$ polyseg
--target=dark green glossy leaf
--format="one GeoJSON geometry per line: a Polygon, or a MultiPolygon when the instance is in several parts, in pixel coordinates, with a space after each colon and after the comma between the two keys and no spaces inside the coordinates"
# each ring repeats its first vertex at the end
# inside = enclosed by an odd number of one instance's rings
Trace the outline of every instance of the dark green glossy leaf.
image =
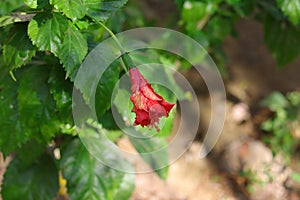
{"type": "Polygon", "coordinates": [[[277,0],[278,6],[280,7],[284,14],[288,16],[290,20],[294,25],[298,25],[300,18],[300,0],[277,0]]]}
{"type": "Polygon", "coordinates": [[[2,192],[3,199],[15,200],[24,199],[33,200],[37,199],[46,200],[52,200],[55,196],[58,189],[57,171],[54,163],[52,159],[49,155],[44,154],[33,164],[24,169],[20,168],[21,164],[21,160],[15,158],[9,165],[5,174],[4,179],[3,185],[2,192]]]}
{"type": "Polygon", "coordinates": [[[100,45],[93,51],[89,54],[89,58],[85,60],[85,61],[80,69],[82,70],[78,72],[75,83],[74,83],[76,88],[79,89],[83,96],[83,98],[87,104],[87,105],[91,106],[95,106],[95,102],[93,105],[89,105],[91,102],[91,97],[95,95],[97,87],[98,80],[97,79],[100,74],[102,75],[105,71],[107,66],[115,59],[115,55],[111,47],[107,45],[104,42],[100,45]]]}
{"type": "Polygon", "coordinates": [[[98,84],[96,92],[95,106],[96,108],[98,118],[102,115],[110,108],[111,100],[112,93],[115,86],[119,79],[120,69],[120,62],[116,61],[109,66],[103,74],[98,84]]]}
{"type": "Polygon", "coordinates": [[[50,93],[52,94],[55,101],[55,106],[57,111],[57,115],[59,115],[62,123],[62,121],[68,122],[66,121],[73,121],[72,112],[72,94],[73,86],[71,82],[67,79],[66,81],[65,76],[65,72],[62,67],[56,64],[52,68],[49,77],[48,81],[50,88],[50,93]]]}
{"type": "Polygon", "coordinates": [[[19,166],[22,170],[23,169],[34,163],[41,155],[45,153],[47,145],[46,143],[37,142],[35,139],[33,139],[29,141],[25,144],[21,146],[23,147],[17,149],[18,158],[19,158],[21,162],[20,162],[19,166]]]}
{"type": "Polygon", "coordinates": [[[49,77],[48,82],[50,86],[50,93],[52,94],[55,101],[56,107],[59,110],[63,109],[66,115],[63,116],[67,117],[68,112],[70,116],[71,111],[72,101],[72,94],[73,86],[70,81],[65,79],[65,71],[60,66],[56,65],[52,67],[49,77]]]}
{"type": "Polygon", "coordinates": [[[25,64],[30,61],[32,57],[36,54],[36,49],[32,44],[27,34],[27,25],[25,24],[20,24],[16,25],[11,29],[9,33],[9,37],[3,47],[3,50],[4,60],[7,66],[11,69],[15,69],[25,64]]]}
{"type": "Polygon", "coordinates": [[[222,43],[222,42],[225,38],[227,36],[231,33],[233,25],[233,23],[232,19],[225,19],[221,16],[215,16],[217,17],[213,17],[207,24],[204,29],[204,31],[207,35],[208,38],[211,43],[222,43]]]}
{"type": "Polygon", "coordinates": [[[114,116],[112,114],[111,110],[109,110],[102,115],[97,117],[98,118],[98,122],[103,126],[103,128],[110,130],[114,130],[119,129],[118,125],[116,124],[114,116]]]}
{"type": "Polygon", "coordinates": [[[0,15],[4,15],[10,12],[15,9],[19,8],[20,7],[24,4],[23,1],[24,0],[2,0],[1,2],[0,11],[0,15]]]}
{"type": "Polygon", "coordinates": [[[35,45],[42,51],[51,51],[54,55],[58,55],[59,50],[62,48],[62,45],[64,41],[64,37],[68,28],[68,21],[65,17],[58,13],[40,13],[42,14],[37,14],[30,22],[28,26],[28,34],[34,45],[35,45]]]}
{"type": "MultiPolygon", "coordinates": [[[[62,155],[61,168],[63,172],[64,176],[68,182],[68,192],[72,200],[79,200],[83,199],[96,200],[105,200],[124,199],[128,199],[133,191],[134,175],[115,170],[105,166],[98,162],[95,158],[91,156],[81,142],[77,139],[70,143],[62,155]]],[[[113,155],[102,155],[105,156],[110,157],[113,155]]],[[[104,148],[102,152],[106,152],[104,148]]],[[[92,131],[91,129],[88,130],[92,131]]]]}
{"type": "Polygon", "coordinates": [[[32,41],[40,50],[44,51],[49,50],[55,55],[59,57],[60,61],[63,65],[67,73],[67,76],[71,76],[73,77],[79,65],[85,56],[87,52],[87,43],[85,39],[81,33],[77,30],[73,24],[69,23],[67,19],[59,13],[43,13],[35,16],[31,21],[28,26],[28,34],[32,41]]]}
{"type": "Polygon", "coordinates": [[[20,146],[29,139],[24,135],[22,135],[22,131],[20,122],[18,120],[18,115],[17,94],[18,82],[14,82],[9,75],[7,75],[0,79],[0,105],[1,109],[0,116],[0,125],[1,129],[0,136],[0,149],[4,154],[8,154],[15,150],[19,146],[20,146]]]}
{"type": "Polygon", "coordinates": [[[59,48],[58,56],[66,71],[68,76],[74,73],[85,56],[87,52],[88,48],[87,46],[87,42],[81,33],[70,23],[65,33],[64,39],[60,49],[59,48]]]}
{"type": "Polygon", "coordinates": [[[75,20],[80,19],[86,14],[86,8],[87,10],[85,3],[89,1],[87,0],[71,0],[73,1],[67,0],[53,0],[51,3],[56,6],[59,10],[62,10],[65,15],[69,18],[75,21],[75,20]]]}
{"type": "Polygon", "coordinates": [[[60,10],[62,10],[67,17],[75,21],[75,20],[83,18],[86,14],[98,20],[103,21],[107,20],[110,16],[113,13],[117,10],[122,7],[126,4],[127,0],[75,0],[71,1],[67,0],[52,0],[52,4],[60,10]]]}
{"type": "Polygon", "coordinates": [[[283,22],[276,21],[269,18],[265,21],[264,26],[264,38],[265,42],[279,66],[283,66],[289,63],[298,57],[300,53],[300,29],[283,22]]]}
{"type": "Polygon", "coordinates": [[[50,70],[48,66],[32,66],[25,71],[24,71],[20,81],[20,85],[18,89],[18,104],[19,118],[21,122],[23,129],[23,134],[29,137],[33,136],[35,133],[40,135],[37,140],[45,141],[49,141],[56,133],[59,129],[59,123],[57,117],[55,113],[55,103],[50,93],[50,89],[48,83],[48,81],[50,70]]]}

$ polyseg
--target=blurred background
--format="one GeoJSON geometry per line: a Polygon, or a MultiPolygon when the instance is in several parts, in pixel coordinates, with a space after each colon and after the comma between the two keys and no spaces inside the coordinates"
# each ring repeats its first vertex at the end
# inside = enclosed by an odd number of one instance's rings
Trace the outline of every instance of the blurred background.
{"type": "Polygon", "coordinates": [[[299,163],[300,125],[300,111],[299,46],[300,42],[299,17],[295,12],[300,8],[292,5],[297,1],[244,1],[234,0],[220,1],[216,0],[196,1],[179,0],[173,1],[145,0],[147,1],[129,1],[129,5],[125,9],[126,17],[136,16],[127,21],[118,31],[128,27],[157,26],[165,27],[181,31],[201,43],[207,50],[222,73],[227,93],[227,113],[223,132],[213,151],[204,159],[198,159],[202,139],[210,120],[210,101],[206,86],[201,77],[194,69],[179,60],[173,61],[178,65],[197,93],[201,111],[201,121],[197,139],[183,156],[171,166],[167,180],[162,182],[155,174],[137,175],[137,187],[131,199],[262,199],[299,199],[300,184],[299,177],[300,167],[299,163]]]}

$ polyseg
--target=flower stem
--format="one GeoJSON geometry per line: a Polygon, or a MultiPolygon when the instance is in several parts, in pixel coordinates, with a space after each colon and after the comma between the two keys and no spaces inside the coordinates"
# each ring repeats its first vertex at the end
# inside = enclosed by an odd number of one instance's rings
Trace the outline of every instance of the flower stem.
{"type": "Polygon", "coordinates": [[[126,52],[122,45],[121,44],[118,39],[115,35],[106,25],[99,21],[95,21],[102,26],[109,34],[117,44],[122,54],[125,54],[126,52]]]}
{"type": "Polygon", "coordinates": [[[106,25],[99,21],[95,19],[94,18],[95,22],[96,22],[104,28],[109,34],[112,38],[117,44],[120,50],[122,55],[121,54],[121,58],[125,66],[124,68],[127,73],[127,69],[134,68],[134,66],[135,66],[133,61],[129,55],[129,53],[125,51],[124,47],[123,47],[118,39],[115,35],[106,25]]]}

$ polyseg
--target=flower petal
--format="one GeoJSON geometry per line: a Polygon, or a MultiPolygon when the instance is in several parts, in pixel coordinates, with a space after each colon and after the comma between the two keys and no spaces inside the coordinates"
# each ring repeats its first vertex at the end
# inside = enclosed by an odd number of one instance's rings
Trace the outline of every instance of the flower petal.
{"type": "Polygon", "coordinates": [[[176,104],[172,104],[164,100],[161,96],[154,92],[153,88],[151,86],[143,76],[139,72],[138,68],[134,67],[133,69],[129,69],[129,73],[132,86],[131,88],[132,94],[130,98],[134,106],[132,112],[136,112],[136,117],[133,125],[139,125],[143,126],[155,127],[158,132],[159,130],[157,124],[162,116],[168,117],[170,111],[174,106],[176,104]]]}

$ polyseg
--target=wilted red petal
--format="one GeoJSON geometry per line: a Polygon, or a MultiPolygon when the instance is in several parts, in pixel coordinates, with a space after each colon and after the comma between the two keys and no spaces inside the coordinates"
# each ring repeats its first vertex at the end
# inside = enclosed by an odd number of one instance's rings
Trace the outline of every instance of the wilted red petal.
{"type": "Polygon", "coordinates": [[[172,108],[173,108],[175,104],[170,104],[172,103],[167,102],[164,100],[162,100],[161,105],[165,108],[167,112],[167,117],[169,112],[172,108]]]}
{"type": "Polygon", "coordinates": [[[145,126],[155,127],[158,132],[159,130],[156,124],[159,122],[159,118],[164,117],[162,116],[168,117],[169,112],[173,108],[175,104],[172,104],[164,100],[161,96],[154,92],[151,86],[146,80],[140,73],[137,67],[132,68],[134,69],[129,69],[129,73],[132,86],[131,88],[132,94],[130,98],[134,105],[132,112],[135,112],[136,114],[134,125],[138,125],[145,126]]]}
{"type": "Polygon", "coordinates": [[[136,113],[136,118],[134,124],[135,125],[139,125],[139,124],[144,127],[145,126],[149,125],[152,122],[150,121],[149,120],[149,116],[147,112],[143,110],[137,110],[133,111],[136,113]]]}
{"type": "Polygon", "coordinates": [[[138,90],[139,90],[139,88],[145,85],[147,85],[147,82],[136,67],[134,67],[134,69],[129,68],[129,74],[132,86],[131,88],[132,92],[134,92],[138,90]]]}
{"type": "Polygon", "coordinates": [[[163,100],[161,96],[160,96],[156,93],[155,93],[150,84],[147,84],[147,85],[140,88],[140,90],[146,98],[153,100],[159,101],[163,100]]]}

